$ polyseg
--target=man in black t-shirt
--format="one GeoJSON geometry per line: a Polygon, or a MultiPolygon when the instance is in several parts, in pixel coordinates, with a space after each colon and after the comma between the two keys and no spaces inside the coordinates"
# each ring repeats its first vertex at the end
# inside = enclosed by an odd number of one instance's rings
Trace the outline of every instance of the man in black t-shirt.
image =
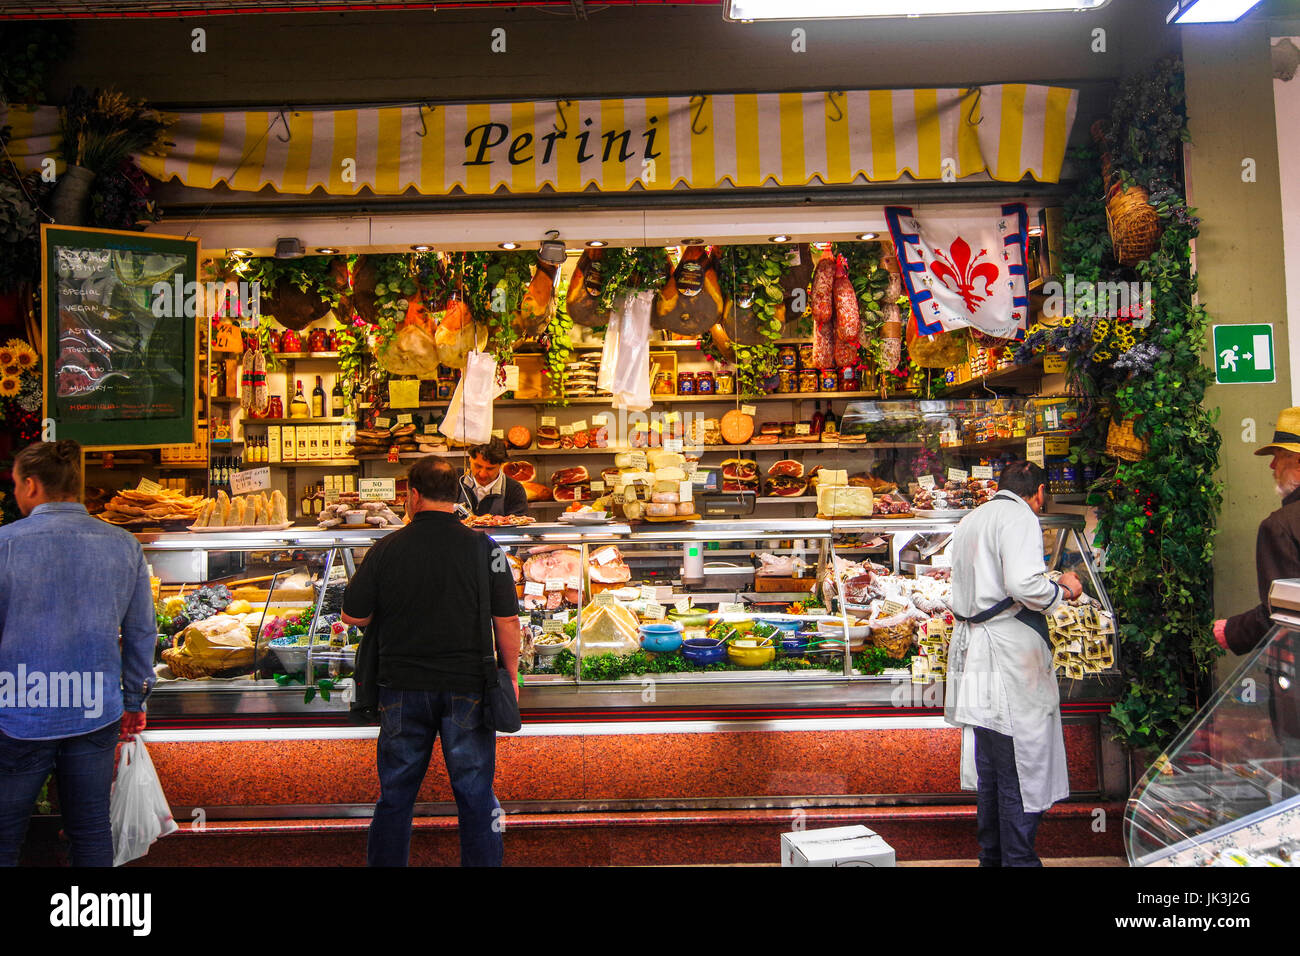
{"type": "Polygon", "coordinates": [[[381,793],[369,831],[368,864],[374,866],[404,866],[408,863],[413,808],[438,736],[458,808],[462,865],[501,866],[503,854],[499,804],[494,796],[495,733],[484,725],[482,712],[489,630],[516,692],[520,634],[517,597],[511,569],[501,549],[482,533],[465,527],[453,514],[459,494],[459,473],[443,460],[432,456],[417,460],[409,470],[406,508],[410,524],[380,540],[369,552],[347,588],[342,616],[345,623],[367,627],[367,639],[377,639],[380,727],[377,756],[381,793]]]}

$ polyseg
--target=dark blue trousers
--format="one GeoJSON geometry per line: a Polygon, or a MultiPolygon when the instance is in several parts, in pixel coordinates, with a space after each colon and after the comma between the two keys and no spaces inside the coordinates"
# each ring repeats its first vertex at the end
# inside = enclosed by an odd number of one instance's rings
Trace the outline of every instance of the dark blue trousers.
{"type": "Polygon", "coordinates": [[[977,774],[977,836],[980,848],[980,866],[1037,867],[1042,865],[1034,849],[1035,836],[1043,813],[1024,813],[1015,759],[1014,742],[1012,737],[983,728],[975,728],[975,755],[977,774]]]}

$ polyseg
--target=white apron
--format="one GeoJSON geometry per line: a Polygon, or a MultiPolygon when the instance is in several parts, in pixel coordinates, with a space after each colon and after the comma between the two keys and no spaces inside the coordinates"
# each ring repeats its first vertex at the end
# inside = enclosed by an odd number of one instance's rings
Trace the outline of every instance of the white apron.
{"type": "Polygon", "coordinates": [[[1060,589],[1044,576],[1041,528],[1028,504],[1002,491],[995,499],[964,519],[953,542],[954,608],[962,617],[970,617],[1008,595],[1022,602],[981,625],[957,621],[950,644],[945,692],[945,721],[962,728],[961,788],[975,791],[977,778],[974,750],[974,727],[981,727],[1012,737],[1024,812],[1041,812],[1070,795],[1058,689],[1047,644],[1034,629],[1014,618],[1023,607],[1048,611],[1059,602],[1060,589]]]}

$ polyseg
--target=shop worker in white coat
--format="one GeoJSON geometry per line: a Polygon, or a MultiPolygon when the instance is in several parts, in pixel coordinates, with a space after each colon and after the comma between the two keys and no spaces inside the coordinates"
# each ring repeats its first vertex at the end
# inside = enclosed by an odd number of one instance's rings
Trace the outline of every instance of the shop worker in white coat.
{"type": "Polygon", "coordinates": [[[1057,680],[1054,676],[1045,615],[1064,600],[1078,598],[1083,588],[1077,576],[1067,572],[1055,583],[1046,573],[1039,519],[1048,498],[1043,468],[1022,460],[1005,465],[997,494],[961,521],[950,546],[953,614],[957,618],[949,650],[944,719],[962,728],[961,789],[977,789],[977,824],[981,866],[1041,866],[1033,844],[1042,813],[1069,793],[1057,680]]]}

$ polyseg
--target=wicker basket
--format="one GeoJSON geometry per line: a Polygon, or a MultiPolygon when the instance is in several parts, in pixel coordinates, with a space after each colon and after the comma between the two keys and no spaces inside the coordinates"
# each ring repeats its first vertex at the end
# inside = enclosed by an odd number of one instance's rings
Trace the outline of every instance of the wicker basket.
{"type": "Polygon", "coordinates": [[[1158,214],[1150,204],[1147,191],[1139,186],[1131,186],[1126,189],[1118,186],[1111,190],[1106,203],[1107,222],[1116,260],[1122,265],[1133,266],[1149,257],[1155,249],[1160,237],[1161,229],[1158,214]]]}
{"type": "Polygon", "coordinates": [[[1135,462],[1143,459],[1149,450],[1149,442],[1145,439],[1136,437],[1133,428],[1133,420],[1129,419],[1122,422],[1112,419],[1108,431],[1105,450],[1106,454],[1124,461],[1135,462]]]}

